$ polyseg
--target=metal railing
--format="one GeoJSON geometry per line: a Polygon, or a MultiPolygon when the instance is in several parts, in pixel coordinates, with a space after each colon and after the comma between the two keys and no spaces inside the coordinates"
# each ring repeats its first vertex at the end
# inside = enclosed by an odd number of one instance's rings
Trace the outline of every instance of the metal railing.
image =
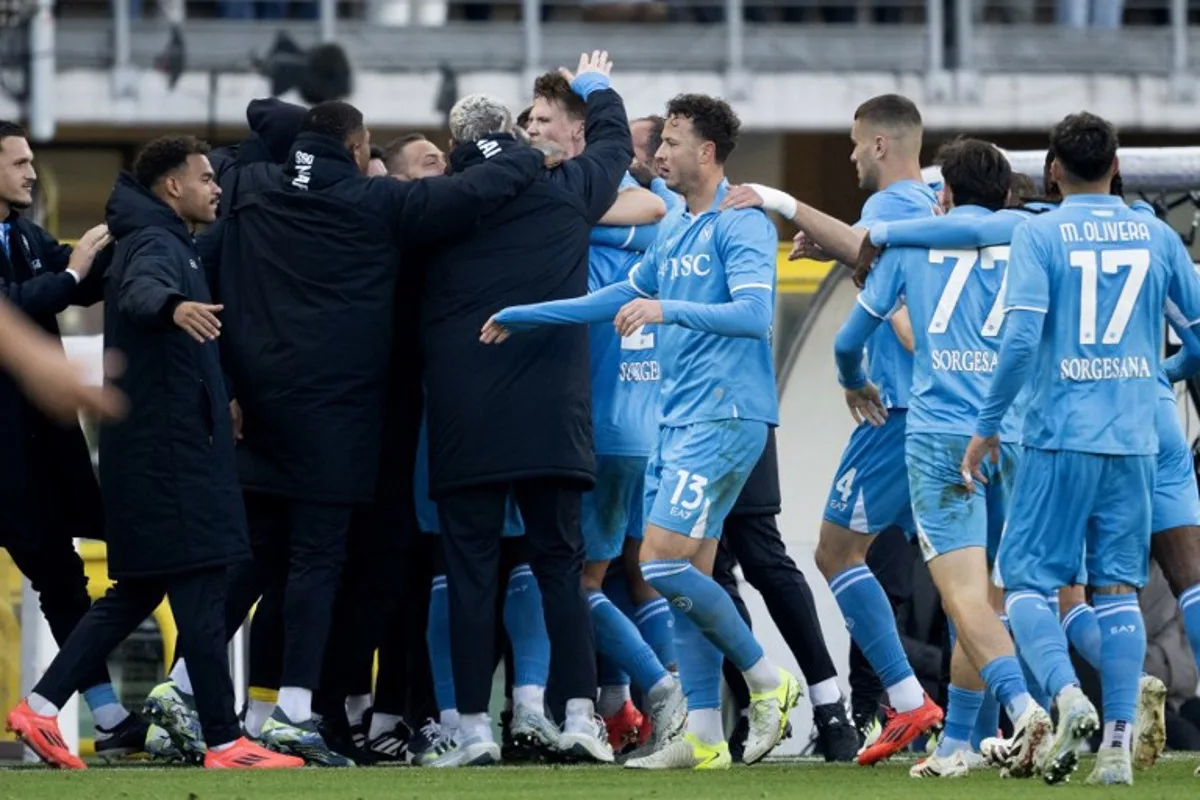
{"type": "Polygon", "coordinates": [[[977,96],[976,77],[990,73],[1047,72],[1150,74],[1169,77],[1172,102],[1192,100],[1193,36],[1200,36],[1200,28],[1189,25],[1188,0],[643,0],[624,9],[654,8],[666,21],[611,17],[596,21],[597,0],[229,0],[158,0],[152,16],[149,0],[60,0],[52,19],[50,0],[28,0],[34,10],[29,41],[39,76],[74,67],[111,68],[118,94],[123,78],[154,64],[172,28],[182,24],[187,44],[187,69],[210,72],[249,71],[282,29],[302,47],[337,41],[347,48],[357,69],[388,71],[428,70],[444,67],[456,72],[489,70],[537,72],[565,61],[582,48],[607,46],[622,70],[723,72],[733,95],[748,75],[775,72],[880,72],[924,74],[930,100],[970,102],[977,96]],[[1089,4],[1124,13],[1124,28],[1076,27],[1088,23],[1089,4]]]}

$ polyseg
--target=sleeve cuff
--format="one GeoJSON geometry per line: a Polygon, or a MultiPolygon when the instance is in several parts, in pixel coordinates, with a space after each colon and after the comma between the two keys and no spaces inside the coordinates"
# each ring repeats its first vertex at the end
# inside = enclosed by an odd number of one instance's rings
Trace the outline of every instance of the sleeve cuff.
{"type": "Polygon", "coordinates": [[[888,243],[888,227],[887,223],[879,223],[870,227],[869,236],[871,244],[878,248],[886,247],[888,243]]]}
{"type": "Polygon", "coordinates": [[[983,419],[977,421],[976,431],[976,435],[985,438],[990,438],[999,434],[1000,422],[993,422],[983,419]]]}
{"type": "Polygon", "coordinates": [[[68,268],[64,271],[68,274],[74,279],[76,286],[80,283],[82,279],[80,275],[72,268],[68,268]]]}

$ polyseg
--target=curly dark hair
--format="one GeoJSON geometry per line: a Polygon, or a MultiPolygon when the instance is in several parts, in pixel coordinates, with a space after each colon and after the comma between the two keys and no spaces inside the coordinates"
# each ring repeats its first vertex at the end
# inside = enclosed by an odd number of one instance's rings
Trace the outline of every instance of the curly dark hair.
{"type": "Polygon", "coordinates": [[[989,142],[974,138],[958,137],[942,145],[935,156],[935,162],[940,166],[944,181],[951,190],[955,205],[977,205],[994,211],[1004,207],[1012,184],[1013,174],[1008,160],[999,149],[989,142]]]}
{"type": "Polygon", "coordinates": [[[697,136],[702,140],[713,142],[715,147],[715,161],[723,165],[736,146],[740,125],[740,120],[729,104],[724,100],[701,94],[680,94],[668,101],[666,112],[667,117],[682,117],[690,120],[697,136]]]}
{"type": "Polygon", "coordinates": [[[1116,129],[1110,122],[1096,115],[1086,112],[1067,116],[1052,128],[1050,134],[1050,151],[1068,173],[1081,181],[1096,181],[1113,169],[1119,143],[1116,129]]]}
{"type": "Polygon", "coordinates": [[[569,83],[560,73],[550,72],[539,76],[535,79],[533,92],[534,98],[541,98],[553,103],[561,103],[570,118],[577,120],[583,120],[586,116],[586,102],[572,90],[569,83]]]}
{"type": "Polygon", "coordinates": [[[132,169],[134,177],[141,186],[150,189],[167,174],[185,165],[190,155],[207,155],[211,149],[208,143],[192,135],[176,135],[157,138],[147,143],[136,156],[132,169]]]}

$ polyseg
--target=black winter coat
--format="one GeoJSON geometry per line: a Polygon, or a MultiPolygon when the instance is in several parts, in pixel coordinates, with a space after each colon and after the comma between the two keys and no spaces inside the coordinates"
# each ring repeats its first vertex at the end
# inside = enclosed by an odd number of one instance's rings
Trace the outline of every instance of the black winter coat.
{"type": "Polygon", "coordinates": [[[231,418],[216,341],[200,345],[171,320],[180,301],[211,302],[207,281],[191,234],[182,219],[127,174],[120,175],[107,204],[106,220],[118,243],[105,294],[105,345],[123,352],[127,367],[114,383],[129,396],[130,412],[124,420],[101,428],[100,475],[108,522],[108,571],[113,578],[150,577],[230,564],[249,558],[249,542],[241,491],[237,479],[231,418]]]}
{"type": "MultiPolygon", "coordinates": [[[[59,426],[31,405],[8,374],[0,373],[0,545],[29,546],[45,535],[103,539],[103,508],[86,441],[78,424],[59,426]]],[[[112,256],[111,248],[98,255],[90,274],[79,284],[66,272],[72,248],[59,243],[42,228],[14,213],[5,220],[10,226],[8,255],[0,248],[0,292],[51,336],[60,336],[56,315],[71,305],[90,305],[102,299],[105,269],[112,256]]]]}
{"type": "MultiPolygon", "coordinates": [[[[622,101],[614,90],[601,90],[588,97],[584,153],[543,176],[516,201],[485,218],[475,235],[433,253],[427,261],[421,317],[426,386],[432,497],[460,487],[539,477],[575,478],[585,489],[595,483],[587,326],[547,328],[514,336],[500,346],[479,343],[480,328],[492,314],[508,306],[577,297],[587,293],[589,232],[615,201],[620,181],[632,160],[631,137],[622,101]]],[[[451,155],[451,170],[470,175],[484,159],[479,147],[458,147],[451,155]]],[[[509,137],[496,138],[501,148],[520,147],[509,137]]]]}
{"type": "Polygon", "coordinates": [[[212,231],[221,241],[219,247],[227,372],[244,414],[244,438],[237,447],[241,480],[245,489],[315,502],[366,504],[375,498],[392,343],[394,295],[402,248],[440,243],[467,234],[480,218],[512,200],[542,172],[542,155],[528,148],[493,160],[492,164],[463,176],[407,182],[362,176],[342,143],[307,132],[298,136],[286,167],[257,163],[237,169],[227,215],[212,231]]]}

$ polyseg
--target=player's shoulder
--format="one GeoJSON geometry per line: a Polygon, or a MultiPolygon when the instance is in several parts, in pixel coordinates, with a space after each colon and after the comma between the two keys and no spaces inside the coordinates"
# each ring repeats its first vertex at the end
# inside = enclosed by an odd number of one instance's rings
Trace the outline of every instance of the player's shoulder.
{"type": "Polygon", "coordinates": [[[726,210],[718,213],[714,225],[715,231],[724,238],[732,234],[742,237],[760,237],[769,236],[773,241],[777,239],[777,233],[774,224],[763,209],[756,207],[726,210]]]}

